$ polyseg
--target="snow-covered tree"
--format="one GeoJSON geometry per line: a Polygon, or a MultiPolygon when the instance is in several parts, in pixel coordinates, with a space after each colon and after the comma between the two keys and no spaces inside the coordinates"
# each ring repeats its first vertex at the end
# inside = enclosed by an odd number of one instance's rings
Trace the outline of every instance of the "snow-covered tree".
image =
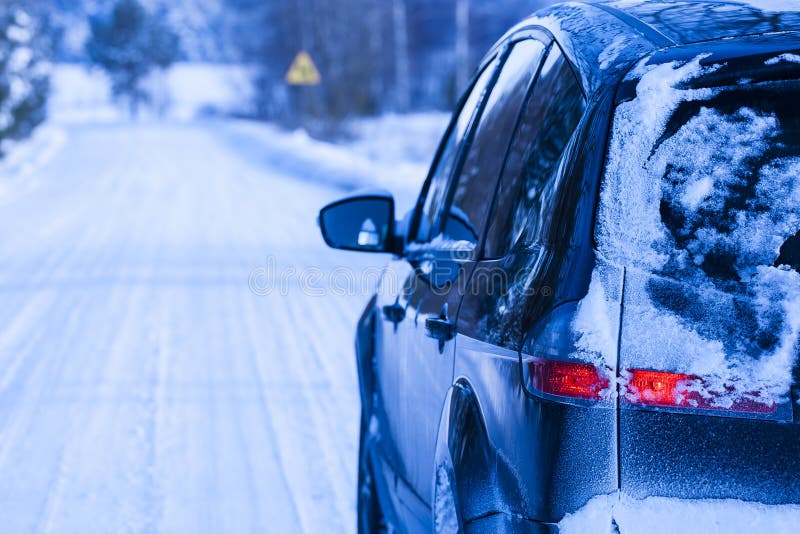
{"type": "Polygon", "coordinates": [[[108,16],[100,15],[90,18],[91,35],[87,45],[87,51],[91,60],[106,70],[112,80],[112,91],[116,97],[127,97],[132,116],[137,116],[139,105],[149,99],[149,95],[143,85],[144,79],[155,69],[165,69],[180,57],[179,37],[165,22],[165,12],[150,13],[136,0],[117,0],[108,16]]]}
{"type": "Polygon", "coordinates": [[[46,110],[45,106],[49,89],[49,67],[44,58],[47,48],[44,41],[38,33],[35,19],[30,16],[21,6],[13,4],[0,4],[0,141],[9,138],[18,138],[26,136],[45,118],[46,110]]]}

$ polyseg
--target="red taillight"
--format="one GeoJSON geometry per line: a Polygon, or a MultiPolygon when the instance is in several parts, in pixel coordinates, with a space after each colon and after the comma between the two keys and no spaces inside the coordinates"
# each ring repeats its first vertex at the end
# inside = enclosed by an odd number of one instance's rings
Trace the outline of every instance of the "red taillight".
{"type": "MultiPolygon", "coordinates": [[[[707,410],[757,414],[775,414],[779,405],[767,398],[763,398],[756,392],[741,394],[733,387],[725,387],[725,393],[707,391],[702,378],[694,375],[650,370],[633,369],[622,372],[621,401],[633,405],[667,408],[707,410]]],[[[612,393],[611,370],[599,368],[591,364],[579,362],[559,361],[536,357],[528,360],[531,386],[538,392],[558,397],[589,400],[602,400],[610,398],[612,393]]]]}
{"type": "Polygon", "coordinates": [[[692,375],[645,370],[629,370],[625,399],[631,403],[654,406],[679,406],[688,401],[687,397],[688,393],[687,388],[698,378],[692,375]]]}
{"type": "Polygon", "coordinates": [[[549,360],[541,358],[533,358],[529,363],[532,384],[534,388],[540,392],[552,395],[579,399],[600,400],[608,397],[610,382],[608,378],[602,374],[598,368],[590,364],[549,360]]]}
{"type": "Polygon", "coordinates": [[[693,375],[647,370],[634,369],[627,371],[626,390],[622,397],[624,401],[633,404],[649,406],[711,410],[768,414],[777,411],[777,404],[767,399],[759,401],[759,393],[751,392],[744,396],[738,395],[733,387],[727,387],[725,394],[710,392],[704,395],[699,392],[702,388],[703,382],[702,378],[693,375]]]}

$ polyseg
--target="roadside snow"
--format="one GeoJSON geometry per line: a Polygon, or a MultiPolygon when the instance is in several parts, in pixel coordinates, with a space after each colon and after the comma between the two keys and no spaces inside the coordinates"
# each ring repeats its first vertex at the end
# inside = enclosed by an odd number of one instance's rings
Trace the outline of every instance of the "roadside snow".
{"type": "Polygon", "coordinates": [[[84,65],[70,64],[57,64],[52,67],[51,78],[51,93],[48,100],[48,116],[51,122],[68,123],[78,123],[90,121],[113,121],[123,118],[123,113],[118,107],[113,105],[109,81],[105,74],[98,69],[91,69],[84,65]]]}
{"type": "Polygon", "coordinates": [[[0,205],[8,201],[10,196],[33,186],[37,179],[36,172],[43,167],[63,148],[67,141],[67,135],[63,128],[51,124],[47,124],[36,129],[31,137],[20,141],[5,140],[2,144],[4,156],[0,161],[0,205]]]}
{"type": "MultiPolygon", "coordinates": [[[[397,213],[401,216],[413,206],[441,136],[451,115],[442,111],[401,115],[389,114],[377,117],[352,119],[345,124],[346,138],[336,142],[313,139],[303,130],[288,132],[274,125],[245,120],[226,120],[218,123],[219,133],[233,144],[242,143],[250,147],[252,159],[258,159],[259,150],[270,157],[270,162],[261,157],[258,163],[277,166],[302,179],[345,189],[368,187],[384,187],[394,192],[397,202],[397,213]],[[287,158],[274,158],[275,149],[287,153],[287,158]]],[[[154,90],[156,107],[161,106],[162,116],[149,110],[141,120],[146,121],[168,120],[190,121],[194,118],[217,114],[241,113],[247,110],[251,90],[248,70],[243,67],[209,64],[179,63],[161,76],[153,76],[149,82],[154,90]]],[[[75,64],[56,64],[53,69],[53,89],[49,104],[51,124],[117,123],[129,120],[125,109],[114,103],[108,79],[102,71],[75,64]]]]}
{"type": "MultiPolygon", "coordinates": [[[[145,84],[153,93],[156,114],[179,120],[189,120],[200,114],[219,113],[242,113],[247,111],[251,97],[250,75],[246,67],[200,63],[178,63],[165,72],[152,74],[145,84]]],[[[57,122],[116,121],[126,119],[126,110],[113,102],[109,80],[102,70],[81,64],[55,64],[51,76],[53,89],[49,102],[49,117],[57,122]]]]}
{"type": "Polygon", "coordinates": [[[223,132],[235,143],[258,143],[253,148],[260,146],[294,155],[290,162],[272,158],[270,163],[279,166],[292,164],[287,170],[293,173],[298,172],[292,163],[301,160],[307,162],[298,178],[322,184],[327,184],[347,190],[380,187],[387,189],[393,193],[397,202],[396,213],[400,216],[413,207],[426,175],[440,136],[446,127],[447,116],[441,113],[401,116],[389,115],[384,118],[354,121],[350,126],[354,139],[335,143],[313,139],[303,129],[288,133],[276,126],[253,121],[228,121],[223,132]]]}

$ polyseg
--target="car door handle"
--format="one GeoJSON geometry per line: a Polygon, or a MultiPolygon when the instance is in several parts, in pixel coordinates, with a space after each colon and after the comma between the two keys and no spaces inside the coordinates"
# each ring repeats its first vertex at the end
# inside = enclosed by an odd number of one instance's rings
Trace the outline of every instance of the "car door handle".
{"type": "Polygon", "coordinates": [[[438,317],[428,317],[425,322],[426,334],[432,338],[438,340],[439,352],[442,353],[446,342],[452,340],[456,334],[456,324],[448,319],[448,304],[445,303],[438,317]]]}
{"type": "Polygon", "coordinates": [[[426,330],[427,335],[432,338],[444,342],[452,340],[455,336],[456,332],[456,325],[448,319],[439,317],[439,318],[434,317],[432,318],[427,318],[425,322],[426,330]]]}
{"type": "Polygon", "coordinates": [[[447,318],[447,313],[445,307],[439,317],[432,317],[426,318],[425,324],[427,336],[432,338],[438,341],[438,350],[440,354],[443,354],[446,343],[454,338],[456,334],[456,325],[447,318]]]}
{"type": "Polygon", "coordinates": [[[394,304],[382,306],[384,307],[382,308],[384,319],[394,324],[395,332],[397,329],[397,325],[405,318],[406,312],[405,308],[399,304],[399,296],[394,304]]]}

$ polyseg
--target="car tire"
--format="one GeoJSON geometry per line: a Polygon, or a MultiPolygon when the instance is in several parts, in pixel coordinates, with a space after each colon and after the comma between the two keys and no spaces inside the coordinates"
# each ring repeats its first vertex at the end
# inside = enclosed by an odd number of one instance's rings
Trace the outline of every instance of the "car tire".
{"type": "Polygon", "coordinates": [[[373,534],[384,533],[388,531],[377,493],[377,488],[374,474],[369,457],[369,450],[367,440],[367,427],[362,418],[360,437],[357,494],[357,534],[373,534]]]}

